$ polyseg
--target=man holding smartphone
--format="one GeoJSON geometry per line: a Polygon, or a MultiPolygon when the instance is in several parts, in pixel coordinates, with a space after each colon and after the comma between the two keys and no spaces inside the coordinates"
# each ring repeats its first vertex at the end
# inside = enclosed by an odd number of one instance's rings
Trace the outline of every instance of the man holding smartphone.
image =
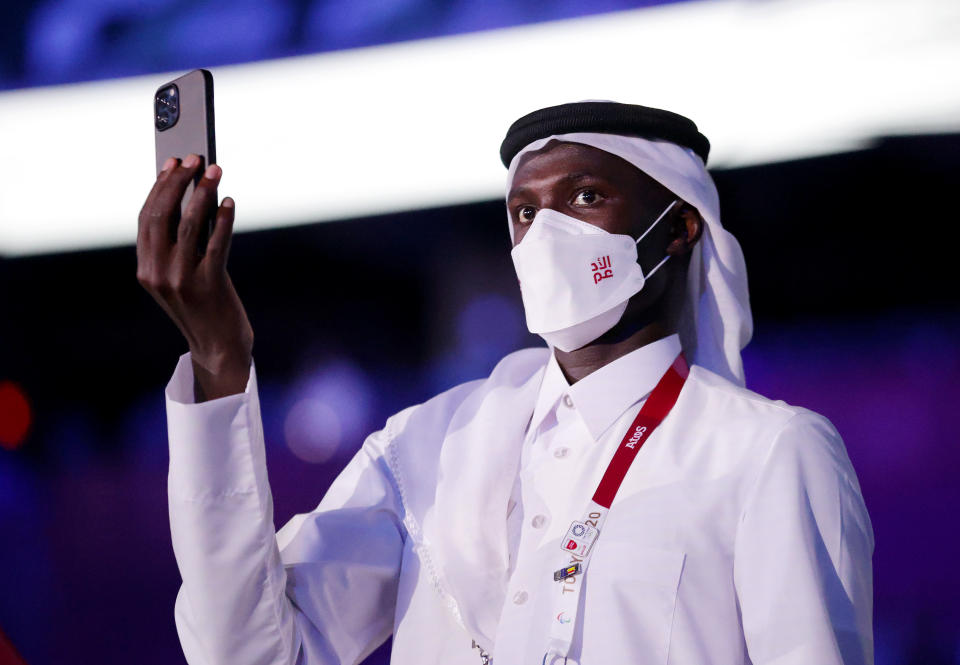
{"type": "Polygon", "coordinates": [[[235,209],[231,198],[216,205],[217,165],[205,170],[171,243],[169,230],[184,190],[199,168],[199,160],[168,161],[140,213],[138,278],[177,324],[190,344],[166,390],[171,461],[169,482],[171,529],[183,583],[175,611],[186,659],[191,663],[356,663],[392,634],[395,663],[495,663],[855,664],[872,662],[872,531],[854,471],[838,434],[825,418],[745,390],[740,353],[752,330],[743,257],[736,240],[721,227],[716,189],[704,166],[710,145],[690,120],[666,111],[609,102],[586,102],[542,109],[513,123],[500,150],[507,172],[508,226],[529,329],[543,336],[549,348],[520,350],[503,359],[487,379],[464,384],[389,418],[384,429],[370,436],[312,513],[297,516],[274,534],[249,323],[225,268],[235,209]],[[205,256],[196,252],[199,229],[212,209],[217,217],[205,256]]]}

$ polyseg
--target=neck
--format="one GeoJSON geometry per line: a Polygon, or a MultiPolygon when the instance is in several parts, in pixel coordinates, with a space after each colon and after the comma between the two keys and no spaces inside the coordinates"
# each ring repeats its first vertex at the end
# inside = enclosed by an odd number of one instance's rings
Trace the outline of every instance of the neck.
{"type": "Polygon", "coordinates": [[[570,352],[564,352],[558,349],[553,350],[559,365],[566,379],[571,385],[609,363],[641,347],[670,335],[675,332],[661,321],[653,321],[625,337],[605,342],[606,335],[592,343],[570,352]]]}

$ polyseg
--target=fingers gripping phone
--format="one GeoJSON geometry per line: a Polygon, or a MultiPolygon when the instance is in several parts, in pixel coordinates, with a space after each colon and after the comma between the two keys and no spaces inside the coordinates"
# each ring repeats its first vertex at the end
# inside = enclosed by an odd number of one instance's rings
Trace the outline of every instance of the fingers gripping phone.
{"type": "MultiPolygon", "coordinates": [[[[213,87],[213,76],[208,70],[197,69],[161,86],[154,95],[154,111],[156,162],[156,172],[158,176],[163,165],[170,156],[181,160],[191,153],[199,155],[203,164],[193,182],[188,185],[181,203],[181,214],[185,212],[188,201],[206,166],[216,163],[213,87]]],[[[212,228],[215,210],[210,210],[205,230],[201,231],[200,252],[204,249],[212,228]]],[[[171,232],[176,233],[176,225],[171,232]]]]}

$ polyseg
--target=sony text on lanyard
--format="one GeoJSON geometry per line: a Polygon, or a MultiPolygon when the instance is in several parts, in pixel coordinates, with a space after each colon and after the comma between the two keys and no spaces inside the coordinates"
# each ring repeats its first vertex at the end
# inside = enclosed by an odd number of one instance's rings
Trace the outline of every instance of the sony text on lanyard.
{"type": "Polygon", "coordinates": [[[566,661],[576,620],[581,585],[576,578],[586,572],[592,550],[599,536],[611,505],[632,463],[640,449],[666,417],[676,402],[690,371],[682,352],[655,386],[624,436],[608,466],[594,494],[583,519],[573,522],[561,542],[561,548],[568,557],[565,566],[553,573],[554,580],[563,584],[557,600],[557,611],[552,625],[550,642],[544,657],[545,664],[553,660],[566,661]]]}

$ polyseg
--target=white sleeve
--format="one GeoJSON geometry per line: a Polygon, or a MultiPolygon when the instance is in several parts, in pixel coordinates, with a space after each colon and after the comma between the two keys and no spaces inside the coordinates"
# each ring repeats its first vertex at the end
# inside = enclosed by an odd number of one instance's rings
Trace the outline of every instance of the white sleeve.
{"type": "Polygon", "coordinates": [[[254,367],[245,392],[195,405],[193,397],[193,375],[189,354],[183,355],[166,390],[170,461],[168,484],[170,521],[174,551],[183,581],[175,607],[176,624],[186,659],[191,665],[298,664],[357,663],[391,634],[404,535],[398,496],[383,457],[383,434],[373,434],[332,485],[316,510],[295,517],[275,535],[254,367]]]}
{"type": "Polygon", "coordinates": [[[862,665],[873,662],[872,613],[872,572],[873,532],[856,477],[839,434],[826,419],[807,411],[794,416],[779,434],[762,465],[740,521],[735,544],[734,578],[748,652],[753,665],[862,665]]]}

